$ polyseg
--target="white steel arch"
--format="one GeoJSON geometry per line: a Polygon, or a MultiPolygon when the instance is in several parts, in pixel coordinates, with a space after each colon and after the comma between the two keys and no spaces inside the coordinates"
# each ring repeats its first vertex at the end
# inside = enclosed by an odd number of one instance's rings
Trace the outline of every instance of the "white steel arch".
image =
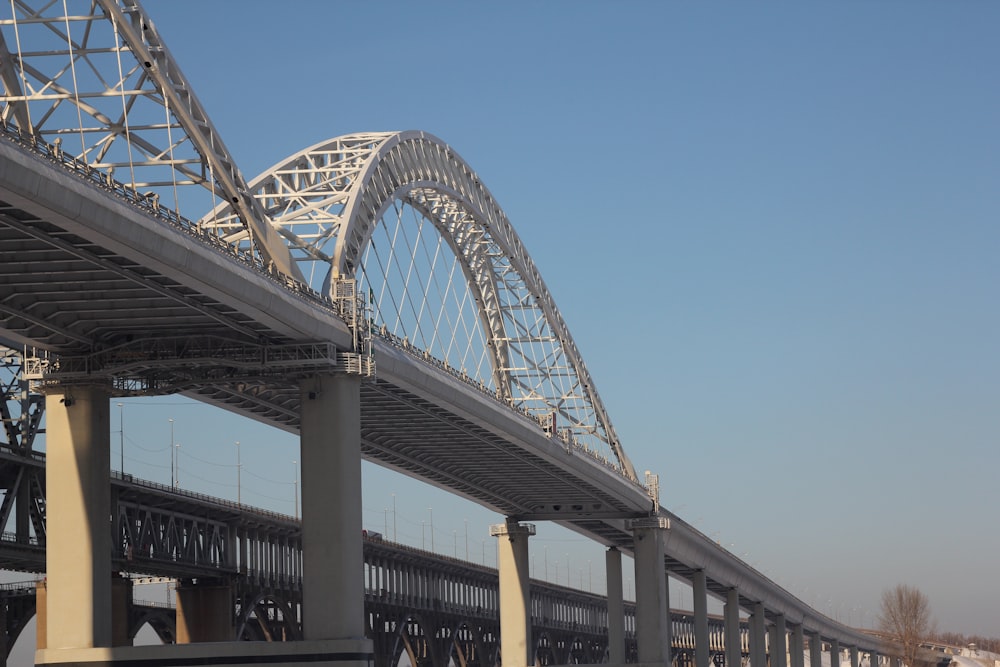
{"type": "MultiPolygon", "coordinates": [[[[410,131],[347,135],[323,142],[294,154],[249,183],[251,192],[288,244],[311,286],[332,297],[337,280],[356,279],[373,293],[395,278],[394,289],[408,291],[415,258],[399,258],[398,239],[428,235],[422,221],[429,221],[444,246],[453,254],[470,297],[458,296],[449,285],[439,314],[425,314],[427,302],[413,303],[411,295],[392,294],[386,301],[392,308],[376,303],[376,324],[385,336],[393,333],[390,328],[405,320],[408,327],[458,316],[442,312],[451,308],[473,308],[489,365],[489,377],[472,375],[471,380],[484,384],[500,398],[550,424],[564,438],[586,448],[608,449],[626,476],[637,481],[635,472],[621,445],[580,354],[540,274],[500,206],[476,174],[449,146],[429,133],[410,131]],[[391,248],[385,254],[396,269],[382,267],[385,256],[371,260],[375,234],[381,227],[391,248]],[[401,226],[404,208],[416,212],[418,221],[408,231],[401,226]],[[388,230],[394,214],[397,226],[388,230]],[[380,284],[376,264],[383,270],[380,284]]],[[[221,206],[198,223],[229,225],[221,206]]],[[[437,265],[441,245],[427,252],[426,263],[437,265]]],[[[407,339],[415,332],[406,329],[395,337],[407,339]]],[[[424,283],[418,287],[425,292],[435,286],[424,283]]],[[[442,335],[435,323],[433,337],[442,335]]],[[[404,253],[418,255],[412,247],[404,253]]]]}
{"type": "Polygon", "coordinates": [[[214,227],[223,240],[256,255],[262,264],[297,281],[302,279],[286,248],[252,197],[233,158],[139,0],[95,0],[71,3],[36,0],[12,0],[0,13],[0,120],[5,131],[15,130],[23,136],[53,146],[55,153],[106,176],[108,186],[118,183],[151,202],[190,217],[205,210],[212,199],[221,200],[231,212],[232,228],[214,227]],[[235,229],[248,241],[238,244],[226,236],[235,229]]]}

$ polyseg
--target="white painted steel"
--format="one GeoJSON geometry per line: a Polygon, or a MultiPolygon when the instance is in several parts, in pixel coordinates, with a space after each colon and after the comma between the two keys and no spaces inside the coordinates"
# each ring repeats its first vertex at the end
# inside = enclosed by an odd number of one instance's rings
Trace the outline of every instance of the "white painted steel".
{"type": "MultiPolygon", "coordinates": [[[[313,288],[327,295],[336,279],[355,278],[373,296],[376,332],[416,347],[456,368],[515,406],[549,421],[550,428],[567,440],[612,455],[627,477],[636,481],[635,471],[617,436],[580,353],[544,281],[502,209],[474,171],[446,143],[422,131],[345,135],[307,148],[279,163],[249,183],[254,197],[288,241],[295,259],[310,266],[304,272],[313,288]],[[448,272],[441,285],[431,274],[421,274],[404,227],[396,224],[403,208],[416,211],[413,234],[432,234],[419,226],[426,220],[436,233],[430,241],[435,264],[445,249],[457,268],[448,272]],[[372,240],[389,225],[384,257],[372,240]],[[412,294],[424,295],[439,290],[444,297],[434,304],[412,294]],[[405,262],[386,268],[386,262],[402,256],[405,262]]],[[[201,219],[200,226],[233,226],[222,205],[201,219]]]]}
{"type": "Polygon", "coordinates": [[[229,229],[217,229],[224,240],[235,230],[245,233],[242,249],[258,253],[263,264],[297,280],[303,279],[286,248],[252,196],[228,149],[148,16],[137,0],[96,0],[92,3],[10,3],[11,15],[0,19],[0,81],[3,85],[0,118],[17,126],[21,132],[59,147],[95,169],[128,185],[133,191],[189,216],[207,209],[214,198],[236,213],[229,229]]]}

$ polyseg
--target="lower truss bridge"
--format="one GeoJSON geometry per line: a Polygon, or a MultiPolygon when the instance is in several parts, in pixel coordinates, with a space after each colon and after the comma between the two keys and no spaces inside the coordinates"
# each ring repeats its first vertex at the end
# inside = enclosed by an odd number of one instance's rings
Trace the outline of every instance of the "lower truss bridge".
{"type": "MultiPolygon", "coordinates": [[[[164,643],[242,640],[258,642],[302,639],[301,535],[296,518],[115,473],[112,483],[115,578],[112,593],[116,645],[130,645],[143,625],[149,625],[164,643]],[[153,580],[176,587],[176,606],[142,601],[139,584],[153,580]]],[[[367,533],[363,543],[366,632],[375,645],[375,667],[391,667],[407,660],[416,667],[483,666],[500,664],[499,577],[495,569],[390,542],[377,533],[367,533]]],[[[607,662],[607,602],[603,596],[533,579],[529,598],[536,665],[550,665],[607,662]]],[[[15,528],[0,539],[0,568],[40,574],[45,572],[45,454],[0,445],[0,483],[4,491],[0,521],[15,528]]],[[[0,591],[4,623],[4,659],[32,617],[44,624],[45,579],[34,582],[5,585],[0,591]]],[[[674,655],[679,665],[694,664],[693,618],[681,611],[672,612],[674,655]]],[[[717,664],[724,664],[723,619],[711,618],[712,655],[717,664]]],[[[625,602],[627,660],[636,661],[634,604],[625,602]]],[[[746,628],[741,631],[744,655],[748,649],[746,628]]]]}

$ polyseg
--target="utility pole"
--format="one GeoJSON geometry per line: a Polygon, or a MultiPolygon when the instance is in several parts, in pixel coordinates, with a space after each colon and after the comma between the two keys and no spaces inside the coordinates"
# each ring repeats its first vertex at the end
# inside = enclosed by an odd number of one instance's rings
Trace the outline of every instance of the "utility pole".
{"type": "Polygon", "coordinates": [[[124,480],[124,438],[123,415],[124,404],[118,401],[117,405],[120,410],[120,446],[121,460],[120,471],[124,480]]]}
{"type": "Polygon", "coordinates": [[[241,505],[241,456],[240,441],[235,441],[235,443],[237,454],[237,486],[238,490],[237,503],[241,505]]]}
{"type": "Polygon", "coordinates": [[[433,511],[432,507],[428,507],[430,518],[429,524],[430,526],[430,534],[431,548],[431,552],[435,552],[435,540],[434,536],[433,515],[433,511]]]}
{"type": "Polygon", "coordinates": [[[172,488],[176,486],[176,467],[174,449],[174,419],[169,417],[168,421],[170,425],[170,441],[169,450],[171,458],[171,486],[172,488]]]}

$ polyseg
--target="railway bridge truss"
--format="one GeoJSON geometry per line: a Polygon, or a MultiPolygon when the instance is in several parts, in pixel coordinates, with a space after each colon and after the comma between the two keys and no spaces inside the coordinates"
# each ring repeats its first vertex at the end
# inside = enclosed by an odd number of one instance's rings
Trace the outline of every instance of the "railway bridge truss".
{"type": "MultiPolygon", "coordinates": [[[[233,640],[279,641],[301,639],[301,530],[297,518],[141,479],[115,472],[112,476],[114,567],[128,592],[123,640],[130,642],[142,626],[148,624],[165,644],[177,641],[176,610],[174,604],[144,600],[139,584],[157,583],[182,590],[200,586],[224,587],[229,594],[233,640]]],[[[497,664],[500,631],[497,569],[386,541],[379,533],[364,535],[364,571],[366,633],[374,642],[377,667],[396,665],[404,654],[417,667],[480,666],[497,664]]],[[[0,538],[0,569],[45,574],[45,454],[34,447],[44,431],[44,397],[32,391],[23,377],[23,356],[15,350],[0,348],[0,384],[4,399],[0,407],[4,428],[0,446],[0,524],[6,528],[0,538]]],[[[607,655],[607,602],[604,596],[533,579],[531,586],[532,633],[538,665],[605,662],[607,655]]],[[[0,585],[0,607],[4,621],[4,644],[8,652],[36,611],[36,582],[0,585]]],[[[694,640],[690,613],[672,612],[675,653],[682,665],[693,660],[694,640]]],[[[724,665],[723,619],[712,618],[713,660],[724,665]]],[[[627,655],[635,661],[634,603],[626,603],[627,655]]],[[[744,627],[744,652],[748,646],[744,627]]]]}

